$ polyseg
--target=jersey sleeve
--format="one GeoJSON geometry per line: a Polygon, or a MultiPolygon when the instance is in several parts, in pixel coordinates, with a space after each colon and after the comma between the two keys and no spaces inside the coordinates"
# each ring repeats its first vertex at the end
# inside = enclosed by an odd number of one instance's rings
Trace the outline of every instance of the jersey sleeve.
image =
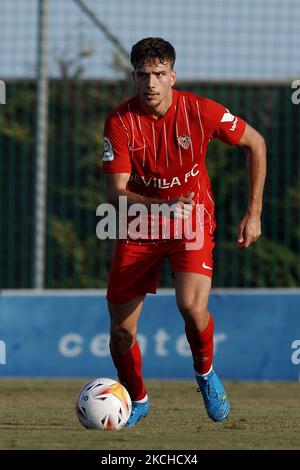
{"type": "Polygon", "coordinates": [[[125,127],[122,122],[121,118],[116,114],[107,117],[104,130],[104,145],[102,161],[102,171],[104,174],[119,173],[131,173],[131,161],[128,146],[129,136],[125,127]]]}
{"type": "Polygon", "coordinates": [[[205,118],[206,126],[209,138],[218,138],[224,142],[228,144],[234,145],[238,143],[243,135],[246,127],[246,122],[237,116],[232,115],[229,110],[220,104],[210,99],[206,99],[205,108],[205,118]]]}

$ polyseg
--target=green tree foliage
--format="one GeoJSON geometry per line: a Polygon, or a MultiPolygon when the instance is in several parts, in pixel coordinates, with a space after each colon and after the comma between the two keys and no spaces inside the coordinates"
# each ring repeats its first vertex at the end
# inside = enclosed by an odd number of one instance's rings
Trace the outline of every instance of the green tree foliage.
{"type": "MultiPolygon", "coordinates": [[[[177,87],[215,99],[246,120],[264,135],[268,149],[268,176],[265,193],[263,219],[263,237],[254,245],[246,250],[237,249],[236,242],[238,225],[247,207],[247,157],[244,150],[215,141],[210,144],[207,157],[207,163],[215,198],[217,219],[214,287],[294,287],[300,284],[300,192],[299,163],[300,107],[291,103],[289,85],[264,85],[181,83],[177,87]]],[[[48,288],[106,287],[114,242],[98,240],[95,232],[97,223],[96,208],[106,200],[101,172],[101,159],[103,147],[103,128],[106,115],[121,102],[132,94],[131,81],[110,82],[69,79],[66,74],[61,80],[51,80],[49,94],[49,125],[48,158],[46,284],[48,288]]],[[[7,86],[7,104],[0,107],[1,248],[1,287],[32,287],[35,160],[35,84],[31,82],[9,82],[7,86]]],[[[169,268],[164,263],[160,286],[172,286],[169,268]]]]}

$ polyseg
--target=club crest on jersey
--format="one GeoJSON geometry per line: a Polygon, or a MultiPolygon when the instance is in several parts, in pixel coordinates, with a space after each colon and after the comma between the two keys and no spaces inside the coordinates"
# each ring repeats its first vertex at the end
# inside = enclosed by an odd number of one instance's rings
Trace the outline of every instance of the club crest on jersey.
{"type": "Polygon", "coordinates": [[[183,148],[187,150],[191,143],[191,138],[188,136],[185,135],[183,136],[178,137],[178,144],[183,148]]]}
{"type": "Polygon", "coordinates": [[[110,141],[107,137],[104,137],[104,148],[103,157],[103,161],[110,161],[114,160],[114,154],[111,142],[110,141]]]}

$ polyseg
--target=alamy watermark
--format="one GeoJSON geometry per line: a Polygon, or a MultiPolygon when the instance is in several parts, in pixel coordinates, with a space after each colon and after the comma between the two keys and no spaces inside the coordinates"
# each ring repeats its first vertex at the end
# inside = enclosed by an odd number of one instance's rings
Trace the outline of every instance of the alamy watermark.
{"type": "Polygon", "coordinates": [[[0,104],[6,104],[6,86],[4,81],[2,80],[0,80],[0,104]]]}
{"type": "Polygon", "coordinates": [[[296,90],[292,93],[291,98],[292,103],[296,105],[300,104],[300,79],[299,79],[292,81],[291,88],[296,90]]]}
{"type": "Polygon", "coordinates": [[[300,339],[296,339],[292,342],[291,346],[291,350],[292,348],[294,351],[291,356],[291,362],[295,365],[299,365],[300,363],[300,339]]]}
{"type": "Polygon", "coordinates": [[[6,363],[6,345],[4,341],[2,340],[0,340],[0,365],[5,365],[6,363]]]}
{"type": "Polygon", "coordinates": [[[147,205],[140,203],[133,204],[128,207],[127,200],[127,196],[119,196],[118,208],[109,203],[100,204],[96,211],[96,215],[102,218],[97,224],[96,231],[97,237],[102,240],[107,239],[130,239],[135,240],[146,239],[155,240],[162,239],[166,240],[171,239],[182,239],[186,240],[186,249],[191,250],[202,249],[204,242],[204,204],[197,204],[193,207],[189,204],[182,204],[182,208],[177,202],[171,205],[165,202],[160,204],[150,204],[150,211],[147,205]],[[195,231],[192,226],[192,220],[194,220],[195,231]],[[195,214],[192,218],[192,210],[195,214]]]}

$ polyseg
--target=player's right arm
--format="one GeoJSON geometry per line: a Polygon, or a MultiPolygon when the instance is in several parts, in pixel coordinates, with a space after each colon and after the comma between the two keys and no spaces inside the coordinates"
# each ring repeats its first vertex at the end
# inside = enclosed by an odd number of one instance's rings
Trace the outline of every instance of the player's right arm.
{"type": "Polygon", "coordinates": [[[150,209],[150,205],[158,202],[158,200],[146,197],[133,192],[127,190],[127,184],[131,173],[114,173],[110,174],[105,174],[105,189],[108,200],[108,202],[112,204],[118,209],[119,197],[122,196],[127,196],[127,205],[129,208],[132,204],[139,203],[146,205],[148,209],[150,209]]]}
{"type": "Polygon", "coordinates": [[[118,211],[119,203],[119,196],[127,196],[127,205],[128,209],[132,205],[137,203],[145,205],[150,215],[151,209],[151,204],[159,204],[166,203],[170,206],[174,205],[174,218],[185,219],[189,216],[195,203],[193,200],[194,193],[189,194],[187,197],[181,197],[167,201],[155,198],[150,198],[133,192],[126,189],[130,174],[126,173],[105,174],[105,189],[109,204],[110,202],[118,211]]]}

